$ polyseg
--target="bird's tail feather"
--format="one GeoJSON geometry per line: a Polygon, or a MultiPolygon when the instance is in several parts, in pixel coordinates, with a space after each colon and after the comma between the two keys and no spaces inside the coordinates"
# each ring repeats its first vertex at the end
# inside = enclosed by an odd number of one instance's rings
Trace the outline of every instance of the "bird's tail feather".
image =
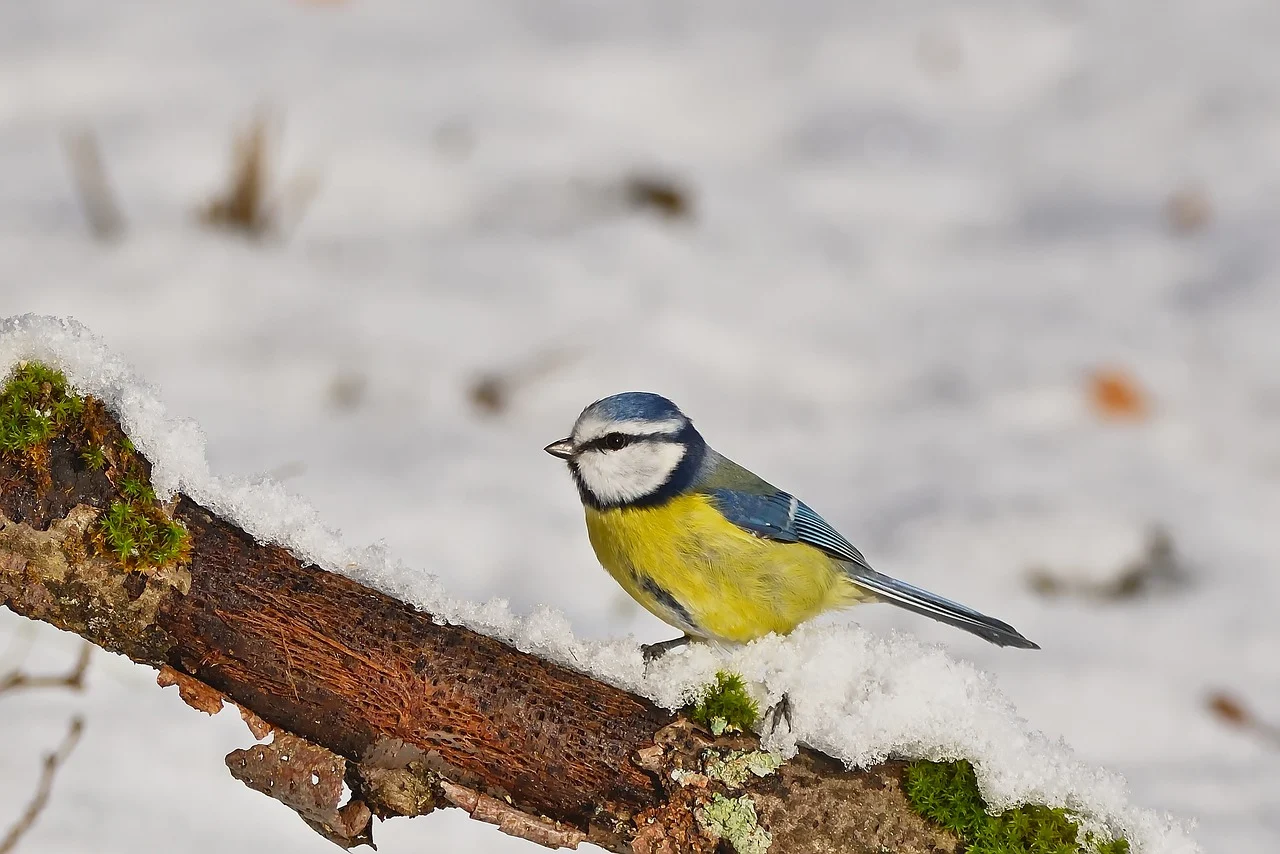
{"type": "Polygon", "coordinates": [[[853,582],[873,593],[881,600],[972,633],[996,645],[1032,649],[1039,649],[1038,645],[1026,638],[1010,625],[922,589],[874,571],[864,570],[850,577],[853,582]]]}

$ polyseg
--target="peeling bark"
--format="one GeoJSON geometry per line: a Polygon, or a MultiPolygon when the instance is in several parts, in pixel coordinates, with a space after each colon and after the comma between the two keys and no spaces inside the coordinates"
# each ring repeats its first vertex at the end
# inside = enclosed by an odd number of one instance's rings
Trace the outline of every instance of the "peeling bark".
{"type": "Polygon", "coordinates": [[[548,819],[529,815],[502,801],[443,779],[440,784],[442,793],[447,800],[464,810],[474,819],[498,826],[500,830],[507,834],[532,841],[544,846],[554,848],[565,847],[574,848],[587,837],[582,831],[548,819]]]}
{"type": "MultiPolygon", "coordinates": [[[[164,664],[157,675],[157,684],[161,687],[177,686],[180,698],[192,708],[210,715],[216,714],[222,710],[226,699],[221,693],[188,675],[175,670],[164,664]]],[[[261,738],[266,736],[258,736],[255,730],[254,735],[261,738]]],[[[271,732],[269,726],[266,732],[271,732]]]]}
{"type": "MultiPolygon", "coordinates": [[[[914,814],[900,788],[901,767],[894,763],[854,772],[808,750],[776,770],[733,787],[704,773],[708,754],[760,748],[754,737],[715,738],[645,700],[463,628],[435,623],[431,616],[346,578],[302,563],[284,549],[263,544],[183,495],[165,510],[191,534],[191,559],[186,565],[131,571],[89,549],[90,527],[118,495],[109,477],[85,468],[75,438],[55,437],[44,469],[0,458],[0,601],[19,614],[46,621],[161,671],[160,683],[174,685],[191,706],[213,714],[228,700],[237,705],[256,738],[274,739],[228,756],[233,775],[287,804],[317,830],[344,847],[371,841],[370,816],[420,815],[451,804],[514,835],[551,847],[574,847],[586,840],[618,853],[680,854],[728,847],[698,824],[695,815],[715,796],[750,797],[776,852],[955,852],[957,839],[914,814]],[[338,803],[344,781],[353,793],[350,803],[338,803]]],[[[122,437],[114,423],[95,425],[95,442],[107,431],[122,437]]]]}
{"type": "Polygon", "coordinates": [[[234,751],[225,760],[232,776],[254,789],[280,801],[292,809],[317,832],[344,848],[372,843],[371,811],[361,800],[352,800],[342,806],[342,789],[348,763],[344,758],[294,735],[281,733],[270,743],[234,751]]]}

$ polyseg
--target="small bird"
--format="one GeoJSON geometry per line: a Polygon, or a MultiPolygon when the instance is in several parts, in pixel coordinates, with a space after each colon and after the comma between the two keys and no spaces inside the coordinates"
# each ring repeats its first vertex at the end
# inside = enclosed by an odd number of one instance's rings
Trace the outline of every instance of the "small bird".
{"type": "Polygon", "coordinates": [[[626,392],[599,400],[582,411],[570,436],[546,446],[545,451],[567,462],[583,502],[589,539],[601,564],[628,594],[658,618],[684,632],[683,637],[645,648],[647,658],[695,639],[744,643],[772,632],[786,634],[821,612],[860,603],[883,601],[958,627],[1000,646],[1039,649],[1009,624],[873,570],[859,551],[807,505],[713,450],[675,404],[656,393],[626,392]]]}

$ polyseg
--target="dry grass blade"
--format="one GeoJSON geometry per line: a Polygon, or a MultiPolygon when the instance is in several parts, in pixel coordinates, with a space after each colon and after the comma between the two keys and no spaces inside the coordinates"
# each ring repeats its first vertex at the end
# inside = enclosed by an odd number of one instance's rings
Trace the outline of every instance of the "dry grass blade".
{"type": "Polygon", "coordinates": [[[82,129],[64,134],[64,144],[78,198],[91,231],[96,239],[107,241],[121,237],[125,229],[125,221],[107,178],[96,136],[90,130],[82,129]]]}
{"type": "Polygon", "coordinates": [[[266,117],[260,113],[243,132],[234,138],[230,176],[226,189],[198,211],[199,219],[207,225],[234,230],[255,239],[279,235],[292,229],[299,222],[318,191],[320,179],[313,173],[296,174],[275,198],[270,197],[271,172],[269,150],[271,142],[271,128],[266,117]]]}
{"type": "Polygon", "coordinates": [[[24,835],[28,833],[48,803],[54,780],[59,769],[77,745],[83,729],[83,719],[77,716],[71,720],[68,732],[57,749],[45,757],[42,773],[34,796],[18,820],[12,825],[0,844],[0,854],[8,854],[13,851],[24,835]]]}
{"type": "Polygon", "coordinates": [[[20,670],[13,671],[0,678],[0,693],[22,689],[53,688],[66,688],[78,691],[83,689],[85,676],[93,653],[93,645],[85,641],[81,647],[75,664],[68,673],[57,675],[32,675],[20,670]]]}
{"type": "Polygon", "coordinates": [[[206,224],[239,230],[253,237],[262,237],[274,228],[275,214],[268,208],[266,199],[268,180],[268,128],[265,116],[258,114],[245,131],[234,138],[231,174],[227,189],[203,208],[199,216],[206,224]]]}

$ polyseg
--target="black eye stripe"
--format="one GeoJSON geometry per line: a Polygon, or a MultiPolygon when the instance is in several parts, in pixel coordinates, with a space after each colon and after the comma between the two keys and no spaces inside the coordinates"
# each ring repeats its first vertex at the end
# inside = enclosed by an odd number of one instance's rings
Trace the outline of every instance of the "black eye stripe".
{"type": "Polygon", "coordinates": [[[618,450],[633,444],[646,441],[655,442],[671,442],[678,441],[676,436],[672,434],[640,434],[642,435],[614,432],[603,435],[583,444],[579,450],[601,450],[605,451],[618,450]]]}
{"type": "Polygon", "coordinates": [[[583,449],[609,450],[618,450],[646,437],[630,435],[616,432],[612,432],[599,437],[585,444],[583,449]]]}

